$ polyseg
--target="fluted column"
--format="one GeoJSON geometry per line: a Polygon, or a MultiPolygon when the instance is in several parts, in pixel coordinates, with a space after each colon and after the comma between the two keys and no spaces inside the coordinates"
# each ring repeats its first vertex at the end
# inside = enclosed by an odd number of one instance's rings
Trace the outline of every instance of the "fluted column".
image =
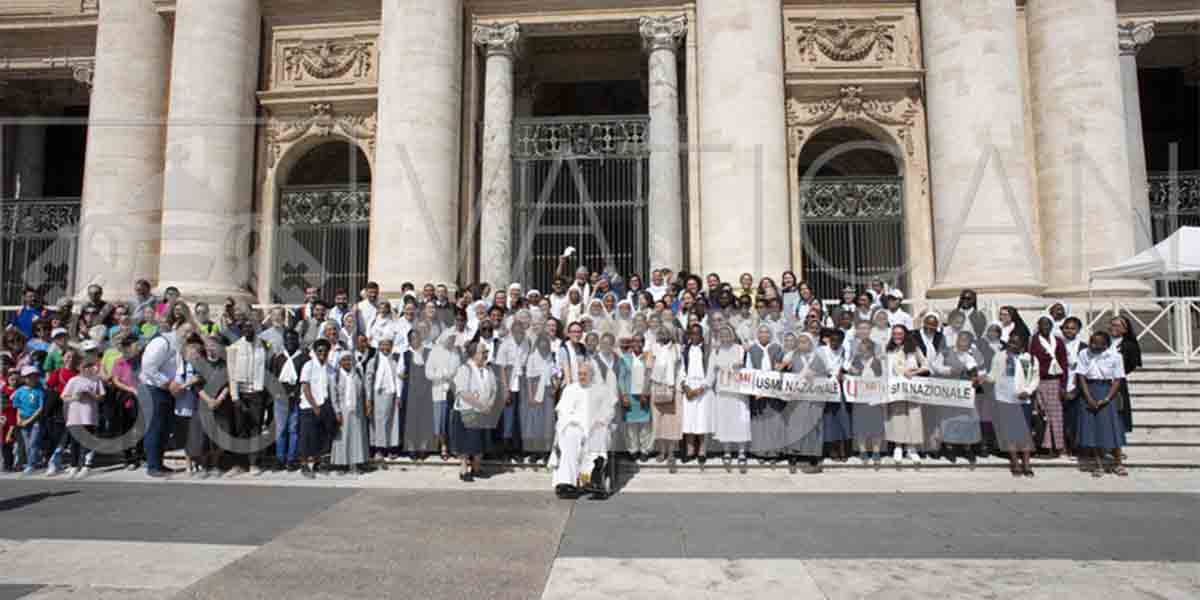
{"type": "MultiPolygon", "coordinates": [[[[1136,252],[1131,196],[1129,156],[1119,60],[1115,0],[1030,0],[1026,6],[1033,110],[1037,135],[1037,164],[1048,289],[1046,296],[1064,297],[1088,295],[1088,270],[1126,260],[1136,252]]],[[[1094,290],[1105,295],[1139,295],[1149,293],[1148,285],[1139,281],[1096,281],[1094,290]]]]}
{"type": "Polygon", "coordinates": [[[681,178],[677,51],[687,31],[687,15],[668,17],[642,17],[639,26],[644,45],[649,54],[649,75],[648,98],[650,118],[649,131],[650,156],[649,163],[649,255],[652,268],[668,266],[675,270],[683,265],[682,183],[681,178]]]}
{"type": "Polygon", "coordinates": [[[103,285],[111,298],[127,297],[136,279],[157,280],[161,233],[161,204],[163,199],[164,121],[166,116],[171,43],[169,24],[156,12],[153,0],[129,0],[122,2],[104,2],[99,8],[94,75],[89,110],[75,290],[83,292],[91,282],[103,285]]]}
{"type": "MultiPolygon", "coordinates": [[[[19,176],[21,198],[42,198],[44,191],[45,150],[46,130],[46,125],[39,123],[29,123],[16,125],[16,149],[14,158],[15,166],[15,176],[19,176]]],[[[44,118],[34,114],[33,119],[44,118]]]]}
{"type": "Polygon", "coordinates": [[[460,151],[462,36],[462,0],[383,0],[380,42],[380,65],[377,142],[371,218],[370,278],[380,284],[382,293],[399,295],[404,281],[455,284],[458,268],[457,240],[460,151]]]}
{"type": "Polygon", "coordinates": [[[733,281],[743,272],[778,274],[791,266],[788,178],[797,175],[788,173],[783,75],[783,29],[781,0],[701,0],[697,5],[697,28],[700,76],[699,110],[700,132],[699,149],[700,157],[702,265],[691,265],[692,269],[719,273],[723,280],[733,281]]]}
{"type": "Polygon", "coordinates": [[[1118,26],[1118,38],[1125,126],[1130,168],[1130,184],[1132,203],[1138,218],[1133,222],[1136,250],[1140,252],[1152,246],[1153,240],[1151,228],[1148,181],[1139,88],[1137,55],[1141,48],[1155,37],[1155,22],[1123,23],[1118,26]]]}
{"type": "Polygon", "coordinates": [[[928,293],[929,297],[956,296],[963,287],[991,294],[1038,294],[1043,288],[1025,140],[1025,114],[1022,93],[1015,3],[1011,0],[972,0],[965,2],[922,0],[921,24],[925,60],[932,203],[935,237],[936,284],[928,293]]]}
{"type": "Polygon", "coordinates": [[[190,298],[208,299],[232,296],[250,300],[252,206],[255,122],[261,18],[260,2],[240,0],[177,0],[176,9],[162,221],[162,251],[159,267],[160,287],[175,286],[190,298]]]}
{"type": "Polygon", "coordinates": [[[501,24],[478,24],[473,27],[473,42],[484,50],[486,55],[481,162],[480,217],[480,279],[500,289],[512,282],[513,259],[512,156],[512,126],[514,102],[514,63],[520,36],[520,29],[517,23],[501,24]]]}

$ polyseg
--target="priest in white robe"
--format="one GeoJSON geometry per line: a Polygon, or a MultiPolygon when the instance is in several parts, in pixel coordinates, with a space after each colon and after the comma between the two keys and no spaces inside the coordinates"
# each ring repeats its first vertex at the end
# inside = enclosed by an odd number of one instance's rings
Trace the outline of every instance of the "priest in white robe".
{"type": "Polygon", "coordinates": [[[556,494],[560,497],[576,497],[580,492],[580,473],[586,466],[591,468],[591,479],[583,486],[588,492],[601,493],[606,489],[604,485],[605,462],[609,446],[610,427],[615,415],[616,403],[606,386],[593,385],[593,378],[596,367],[589,361],[582,361],[578,367],[578,380],[563,390],[557,407],[556,446],[557,462],[553,478],[556,494]]]}

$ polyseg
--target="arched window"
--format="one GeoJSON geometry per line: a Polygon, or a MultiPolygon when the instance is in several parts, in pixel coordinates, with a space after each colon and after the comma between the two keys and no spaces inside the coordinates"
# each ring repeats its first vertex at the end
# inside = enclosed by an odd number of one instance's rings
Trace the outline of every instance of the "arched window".
{"type": "Polygon", "coordinates": [[[905,257],[903,212],[904,190],[900,153],[894,146],[880,141],[865,130],[854,127],[842,126],[827,129],[816,134],[804,144],[799,159],[800,203],[803,252],[803,276],[819,298],[839,298],[841,289],[849,285],[862,287],[875,277],[902,288],[905,257]]]}
{"type": "Polygon", "coordinates": [[[306,287],[321,287],[324,296],[331,298],[335,289],[346,289],[353,300],[367,281],[369,239],[371,170],[367,157],[357,145],[346,140],[334,139],[309,149],[281,171],[282,179],[278,200],[278,229],[275,236],[275,288],[271,293],[276,302],[301,302],[306,287]]]}

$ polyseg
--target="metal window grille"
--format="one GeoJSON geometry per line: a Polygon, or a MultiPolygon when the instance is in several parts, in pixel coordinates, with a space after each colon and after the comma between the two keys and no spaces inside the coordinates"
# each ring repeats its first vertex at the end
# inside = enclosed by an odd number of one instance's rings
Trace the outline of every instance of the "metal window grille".
{"type": "Polygon", "coordinates": [[[37,288],[42,298],[52,301],[61,296],[73,294],[78,247],[78,227],[80,215],[80,198],[61,198],[40,200],[0,200],[0,261],[2,265],[2,304],[20,304],[25,286],[37,288]]]}
{"type": "Polygon", "coordinates": [[[575,246],[580,263],[597,270],[606,267],[625,276],[631,273],[644,274],[648,269],[647,242],[647,211],[649,152],[647,142],[649,118],[644,116],[623,117],[517,119],[514,124],[514,174],[515,194],[514,277],[528,286],[548,290],[559,257],[566,246],[575,246]]]}
{"type": "Polygon", "coordinates": [[[903,273],[905,262],[903,217],[904,187],[902,177],[861,177],[839,178],[828,177],[802,181],[800,190],[803,254],[804,258],[803,279],[809,283],[818,298],[838,298],[845,285],[865,286],[871,279],[880,278],[903,289],[903,273]]]}
{"type": "Polygon", "coordinates": [[[367,283],[370,225],[370,183],[353,186],[299,186],[280,189],[278,227],[276,232],[274,257],[276,284],[272,293],[276,302],[303,302],[305,287],[318,287],[328,292],[338,288],[349,290],[352,298],[367,283]]]}

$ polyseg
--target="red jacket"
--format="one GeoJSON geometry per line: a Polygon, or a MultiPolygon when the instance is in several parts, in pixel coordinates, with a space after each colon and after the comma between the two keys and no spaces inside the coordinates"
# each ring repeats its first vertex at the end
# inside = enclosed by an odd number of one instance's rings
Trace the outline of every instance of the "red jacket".
{"type": "Polygon", "coordinates": [[[1034,334],[1031,338],[1028,350],[1039,362],[1039,375],[1042,381],[1057,379],[1061,388],[1065,389],[1068,372],[1068,359],[1065,342],[1060,339],[1053,338],[1057,343],[1053,360],[1057,361],[1061,371],[1059,375],[1054,376],[1048,375],[1052,359],[1040,340],[1040,334],[1034,334]]]}

